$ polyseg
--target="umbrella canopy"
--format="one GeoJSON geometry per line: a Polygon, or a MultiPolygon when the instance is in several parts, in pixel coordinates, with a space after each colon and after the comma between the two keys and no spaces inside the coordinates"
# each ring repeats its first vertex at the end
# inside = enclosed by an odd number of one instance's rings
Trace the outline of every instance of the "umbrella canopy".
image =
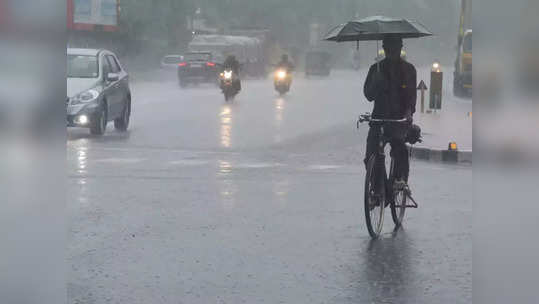
{"type": "Polygon", "coordinates": [[[405,38],[416,38],[430,36],[433,34],[424,26],[418,22],[405,19],[400,19],[381,16],[374,16],[363,19],[342,24],[333,28],[326,36],[324,40],[339,42],[352,41],[364,41],[383,40],[384,38],[389,36],[405,38]]]}

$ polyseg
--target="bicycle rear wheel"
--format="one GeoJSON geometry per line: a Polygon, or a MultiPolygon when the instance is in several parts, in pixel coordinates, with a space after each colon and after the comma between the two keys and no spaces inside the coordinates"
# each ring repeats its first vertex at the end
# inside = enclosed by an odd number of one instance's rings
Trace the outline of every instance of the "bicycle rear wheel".
{"type": "Polygon", "coordinates": [[[365,181],[365,186],[364,205],[367,229],[370,235],[373,239],[379,237],[382,231],[386,196],[385,185],[385,177],[383,165],[381,162],[377,162],[376,156],[372,155],[367,164],[367,169],[365,181]]]}

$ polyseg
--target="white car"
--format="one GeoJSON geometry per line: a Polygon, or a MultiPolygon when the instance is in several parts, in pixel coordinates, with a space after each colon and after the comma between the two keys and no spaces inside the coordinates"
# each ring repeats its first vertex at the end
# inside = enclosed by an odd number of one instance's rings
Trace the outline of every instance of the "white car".
{"type": "Polygon", "coordinates": [[[131,110],[131,94],[129,86],[128,75],[119,62],[118,58],[110,51],[99,49],[81,49],[67,48],[67,126],[72,127],[82,127],[89,128],[91,133],[97,135],[104,134],[108,121],[114,121],[115,128],[119,131],[126,131],[129,125],[131,110]]]}

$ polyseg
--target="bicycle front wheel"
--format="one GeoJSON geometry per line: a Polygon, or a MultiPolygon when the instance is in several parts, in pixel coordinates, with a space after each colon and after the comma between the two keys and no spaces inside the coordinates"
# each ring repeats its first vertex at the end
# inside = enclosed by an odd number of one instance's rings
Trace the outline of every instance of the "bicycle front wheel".
{"type": "Polygon", "coordinates": [[[368,160],[365,182],[365,190],[364,205],[367,229],[372,238],[376,238],[380,236],[383,227],[384,211],[386,198],[385,189],[385,177],[383,165],[379,162],[377,162],[376,156],[374,155],[368,160]]]}
{"type": "Polygon", "coordinates": [[[391,211],[393,220],[396,227],[398,228],[401,226],[404,219],[407,201],[407,196],[405,192],[406,191],[399,190],[401,191],[393,191],[393,198],[391,202],[391,211]]]}
{"type": "Polygon", "coordinates": [[[395,179],[395,161],[396,160],[392,159],[391,164],[390,177],[389,182],[390,180],[390,190],[391,196],[390,200],[391,204],[390,203],[392,218],[394,223],[397,228],[401,227],[404,218],[407,202],[407,195],[405,189],[396,189],[394,185],[395,179]]]}

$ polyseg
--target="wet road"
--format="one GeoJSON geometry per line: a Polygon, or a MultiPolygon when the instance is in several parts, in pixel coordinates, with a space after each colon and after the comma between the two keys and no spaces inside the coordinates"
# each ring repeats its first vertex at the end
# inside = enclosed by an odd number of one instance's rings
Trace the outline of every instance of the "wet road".
{"type": "Polygon", "coordinates": [[[367,128],[356,131],[355,122],[358,113],[371,110],[361,95],[363,73],[336,72],[330,79],[295,79],[291,93],[280,99],[273,90],[271,80],[249,80],[234,103],[227,106],[216,87],[207,85],[181,90],[174,81],[132,83],[133,113],[130,132],[123,134],[115,132],[111,123],[104,138],[92,137],[83,129],[69,129],[67,148],[69,175],[68,209],[70,214],[68,256],[69,268],[68,303],[471,303],[472,239],[472,168],[413,161],[411,186],[422,208],[408,212],[404,230],[392,235],[389,222],[383,239],[371,241],[365,228],[362,204],[364,170],[361,164],[367,128]]]}

